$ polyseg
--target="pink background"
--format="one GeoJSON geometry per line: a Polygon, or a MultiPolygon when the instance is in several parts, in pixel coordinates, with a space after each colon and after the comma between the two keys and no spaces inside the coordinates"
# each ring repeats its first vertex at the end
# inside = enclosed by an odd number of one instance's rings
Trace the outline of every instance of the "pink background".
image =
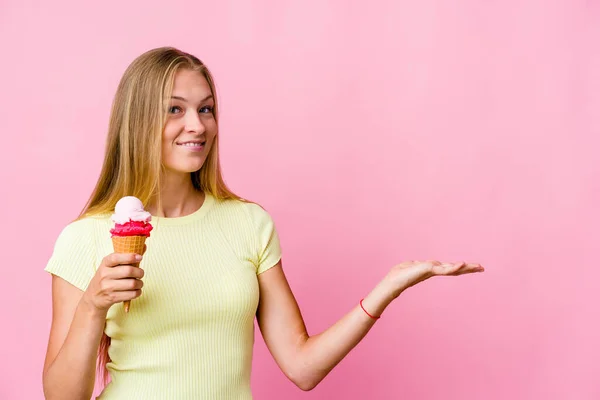
{"type": "Polygon", "coordinates": [[[311,393],[300,392],[280,373],[257,333],[253,386],[256,399],[600,399],[598,359],[600,355],[599,284],[600,169],[597,154],[600,142],[600,4],[594,0],[530,1],[349,1],[115,1],[99,3],[4,0],[0,3],[2,154],[0,161],[3,260],[0,299],[2,305],[0,399],[42,399],[41,372],[51,314],[50,277],[43,270],[59,230],[79,213],[95,182],[101,163],[110,104],[120,76],[135,56],[153,47],[173,45],[200,56],[214,71],[222,104],[222,157],[226,179],[235,191],[264,205],[275,218],[283,243],[285,269],[312,334],[325,329],[356,304],[396,262],[412,259],[466,260],[483,263],[487,273],[459,278],[436,278],[406,292],[387,311],[366,339],[311,393]]]}

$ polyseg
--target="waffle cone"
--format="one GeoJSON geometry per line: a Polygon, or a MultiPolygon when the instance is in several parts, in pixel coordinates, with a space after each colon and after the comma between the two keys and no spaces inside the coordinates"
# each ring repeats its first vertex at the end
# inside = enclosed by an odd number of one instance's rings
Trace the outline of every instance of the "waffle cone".
{"type": "MultiPolygon", "coordinates": [[[[146,236],[113,236],[112,238],[114,253],[133,253],[143,255],[146,236]]],[[[129,311],[130,305],[130,300],[124,302],[124,309],[126,313],[129,311]]],[[[139,263],[136,263],[132,266],[139,267],[139,263]]]]}

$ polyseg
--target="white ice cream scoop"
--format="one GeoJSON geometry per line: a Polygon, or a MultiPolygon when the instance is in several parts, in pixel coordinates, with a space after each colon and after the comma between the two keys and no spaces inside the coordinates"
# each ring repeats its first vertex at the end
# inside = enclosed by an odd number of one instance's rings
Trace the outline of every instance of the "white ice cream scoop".
{"type": "Polygon", "coordinates": [[[151,215],[149,212],[145,211],[142,202],[137,197],[131,196],[125,196],[118,201],[115,207],[115,213],[111,217],[112,221],[118,224],[124,224],[131,221],[144,222],[148,223],[151,219],[151,215]]]}

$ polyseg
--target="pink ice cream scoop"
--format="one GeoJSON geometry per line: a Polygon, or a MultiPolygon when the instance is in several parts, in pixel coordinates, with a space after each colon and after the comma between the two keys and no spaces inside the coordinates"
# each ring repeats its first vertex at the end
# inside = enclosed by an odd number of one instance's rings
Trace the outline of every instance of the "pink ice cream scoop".
{"type": "Polygon", "coordinates": [[[115,227],[109,231],[114,236],[143,236],[148,237],[150,236],[150,232],[153,228],[150,223],[151,215],[149,212],[145,211],[142,203],[139,199],[133,196],[127,196],[120,199],[115,206],[115,212],[111,217],[112,221],[115,222],[115,227]]]}

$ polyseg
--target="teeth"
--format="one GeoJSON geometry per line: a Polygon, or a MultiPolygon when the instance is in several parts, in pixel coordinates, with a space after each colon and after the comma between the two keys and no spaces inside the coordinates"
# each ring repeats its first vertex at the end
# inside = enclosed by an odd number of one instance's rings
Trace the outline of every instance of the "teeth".
{"type": "Polygon", "coordinates": [[[184,144],[180,144],[180,146],[193,147],[201,147],[202,145],[202,143],[182,143],[184,144]]]}

